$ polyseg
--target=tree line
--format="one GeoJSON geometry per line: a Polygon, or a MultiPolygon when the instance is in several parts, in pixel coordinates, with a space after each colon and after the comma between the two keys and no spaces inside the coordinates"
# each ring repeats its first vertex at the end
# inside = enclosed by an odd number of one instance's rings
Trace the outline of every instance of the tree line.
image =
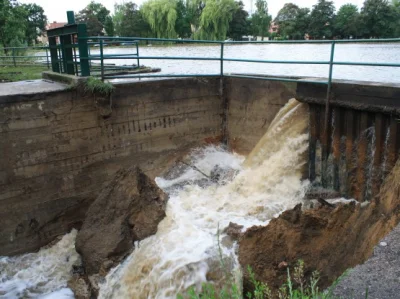
{"type": "Polygon", "coordinates": [[[0,46],[7,47],[18,47],[25,44],[32,45],[45,29],[47,22],[47,18],[42,7],[34,3],[28,4],[21,4],[14,0],[0,0],[0,46]]]}
{"type": "Polygon", "coordinates": [[[314,39],[349,38],[377,38],[400,37],[400,0],[366,0],[361,8],[351,4],[345,4],[336,11],[333,1],[319,0],[311,9],[302,7],[292,3],[285,4],[274,19],[269,13],[267,0],[257,0],[255,4],[256,10],[251,16],[245,9],[242,1],[228,0],[148,0],[140,7],[133,2],[115,5],[114,16],[101,4],[93,2],[78,14],[78,19],[83,22],[87,22],[89,27],[89,35],[129,36],[167,38],[186,38],[210,40],[224,40],[228,38],[235,40],[241,40],[243,36],[259,36],[263,39],[267,37],[275,39],[305,39],[306,37],[314,39]],[[275,32],[268,32],[272,21],[279,29],[275,32]]]}
{"type": "MultiPolygon", "coordinates": [[[[93,1],[75,15],[77,22],[87,23],[88,35],[93,36],[105,35],[110,36],[140,37],[172,38],[214,40],[224,40],[228,38],[235,40],[241,40],[243,36],[258,36],[262,38],[268,37],[274,39],[304,39],[308,37],[314,39],[353,38],[377,38],[400,37],[400,0],[366,0],[361,8],[351,4],[345,4],[336,11],[333,1],[319,0],[311,9],[302,7],[292,3],[285,4],[274,19],[269,13],[267,0],[257,0],[255,4],[256,11],[250,16],[244,8],[243,1],[227,0],[147,0],[140,7],[133,2],[127,2],[115,5],[113,14],[100,3],[93,1]],[[279,28],[276,32],[268,32],[272,22],[279,28]]],[[[32,45],[46,28],[47,20],[43,8],[36,4],[20,4],[15,0],[0,0],[0,44],[4,46],[18,46],[22,44],[32,45]]]]}

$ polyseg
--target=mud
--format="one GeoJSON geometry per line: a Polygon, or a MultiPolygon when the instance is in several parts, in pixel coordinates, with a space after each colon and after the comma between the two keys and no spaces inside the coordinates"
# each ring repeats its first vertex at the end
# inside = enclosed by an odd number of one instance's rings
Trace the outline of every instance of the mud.
{"type": "MultiPolygon", "coordinates": [[[[370,257],[376,244],[399,223],[400,215],[400,160],[382,185],[379,195],[368,204],[360,204],[353,202],[346,204],[340,204],[334,208],[324,206],[302,212],[301,204],[281,214],[278,218],[274,219],[266,226],[255,226],[246,231],[239,241],[239,261],[244,268],[250,265],[255,273],[256,279],[268,283],[272,290],[276,290],[287,280],[287,268],[278,266],[285,262],[291,269],[300,258],[305,261],[305,277],[310,276],[313,270],[319,270],[321,277],[319,284],[320,288],[326,288],[347,269],[363,262],[370,257]]],[[[246,273],[243,280],[245,292],[252,288],[246,273]]]]}

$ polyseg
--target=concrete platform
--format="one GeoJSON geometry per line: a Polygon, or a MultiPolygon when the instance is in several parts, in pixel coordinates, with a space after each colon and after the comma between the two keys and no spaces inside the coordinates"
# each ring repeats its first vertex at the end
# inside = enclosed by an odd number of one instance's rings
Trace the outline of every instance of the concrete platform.
{"type": "Polygon", "coordinates": [[[68,85],[48,80],[38,79],[40,80],[17,81],[19,82],[1,83],[0,86],[0,96],[20,95],[40,93],[47,92],[58,91],[66,89],[68,85]]]}

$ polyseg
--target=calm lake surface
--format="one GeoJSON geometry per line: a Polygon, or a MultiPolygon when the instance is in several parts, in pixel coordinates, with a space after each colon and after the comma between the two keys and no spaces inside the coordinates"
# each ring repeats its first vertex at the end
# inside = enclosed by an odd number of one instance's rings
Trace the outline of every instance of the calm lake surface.
{"type": "MultiPolygon", "coordinates": [[[[242,44],[240,45],[225,45],[224,53],[225,58],[233,58],[267,60],[329,61],[330,55],[330,44],[271,44],[267,45],[255,44],[242,44]]],[[[334,60],[342,62],[371,62],[400,63],[400,43],[371,44],[363,43],[361,44],[337,44],[336,47],[334,60]]],[[[328,77],[328,65],[300,65],[230,62],[224,62],[224,73],[234,73],[263,74],[277,76],[328,77]]],[[[338,79],[400,83],[400,67],[377,67],[355,66],[334,66],[333,78],[338,79]]],[[[139,64],[162,69],[162,74],[219,74],[220,68],[220,61],[154,60],[142,59],[139,64]]],[[[199,46],[191,45],[179,45],[177,46],[140,46],[140,56],[148,56],[169,57],[174,56],[197,57],[207,57],[220,58],[220,45],[206,45],[199,46]]],[[[136,48],[104,48],[104,54],[121,54],[136,53],[136,48]]],[[[136,64],[136,60],[114,60],[110,59],[105,62],[120,65],[136,64]]],[[[91,54],[98,54],[100,50],[94,49],[91,54]]]]}

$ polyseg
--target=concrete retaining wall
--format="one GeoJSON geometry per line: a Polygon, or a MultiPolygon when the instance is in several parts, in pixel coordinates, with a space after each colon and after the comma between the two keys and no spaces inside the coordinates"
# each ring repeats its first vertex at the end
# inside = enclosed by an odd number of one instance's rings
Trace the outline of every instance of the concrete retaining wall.
{"type": "Polygon", "coordinates": [[[227,137],[229,146],[237,152],[246,155],[251,151],[260,139],[266,132],[270,124],[278,112],[291,98],[295,97],[296,83],[287,83],[272,81],[250,79],[234,78],[227,78],[225,81],[225,94],[227,102],[227,137]]]}
{"type": "Polygon", "coordinates": [[[344,82],[334,83],[332,105],[334,112],[329,116],[331,129],[324,140],[323,127],[326,86],[304,83],[285,83],[251,79],[225,78],[223,85],[219,78],[167,80],[117,84],[112,99],[112,113],[108,116],[98,107],[93,96],[63,87],[40,93],[22,93],[18,89],[0,93],[0,230],[0,255],[8,255],[35,250],[75,227],[80,226],[88,207],[101,189],[119,168],[138,164],[151,176],[156,176],[183,154],[192,148],[208,143],[227,142],[232,149],[242,154],[248,154],[263,135],[278,111],[292,96],[310,104],[310,179],[341,191],[345,195],[354,196],[360,200],[367,199],[376,193],[384,177],[397,159],[399,150],[399,86],[375,86],[366,84],[344,82]],[[374,138],[362,132],[369,128],[374,132],[374,138]],[[369,156],[374,148],[373,163],[368,164],[369,156]]]}
{"type": "Polygon", "coordinates": [[[169,80],[117,85],[112,100],[112,113],[110,117],[103,117],[94,103],[94,95],[86,95],[73,90],[27,94],[17,94],[0,97],[0,208],[0,255],[7,255],[34,250],[74,227],[79,227],[83,219],[87,208],[102,187],[120,167],[138,164],[149,174],[153,176],[161,171],[178,156],[193,147],[209,142],[220,142],[222,133],[223,109],[219,79],[187,79],[185,80],[169,80]]]}

